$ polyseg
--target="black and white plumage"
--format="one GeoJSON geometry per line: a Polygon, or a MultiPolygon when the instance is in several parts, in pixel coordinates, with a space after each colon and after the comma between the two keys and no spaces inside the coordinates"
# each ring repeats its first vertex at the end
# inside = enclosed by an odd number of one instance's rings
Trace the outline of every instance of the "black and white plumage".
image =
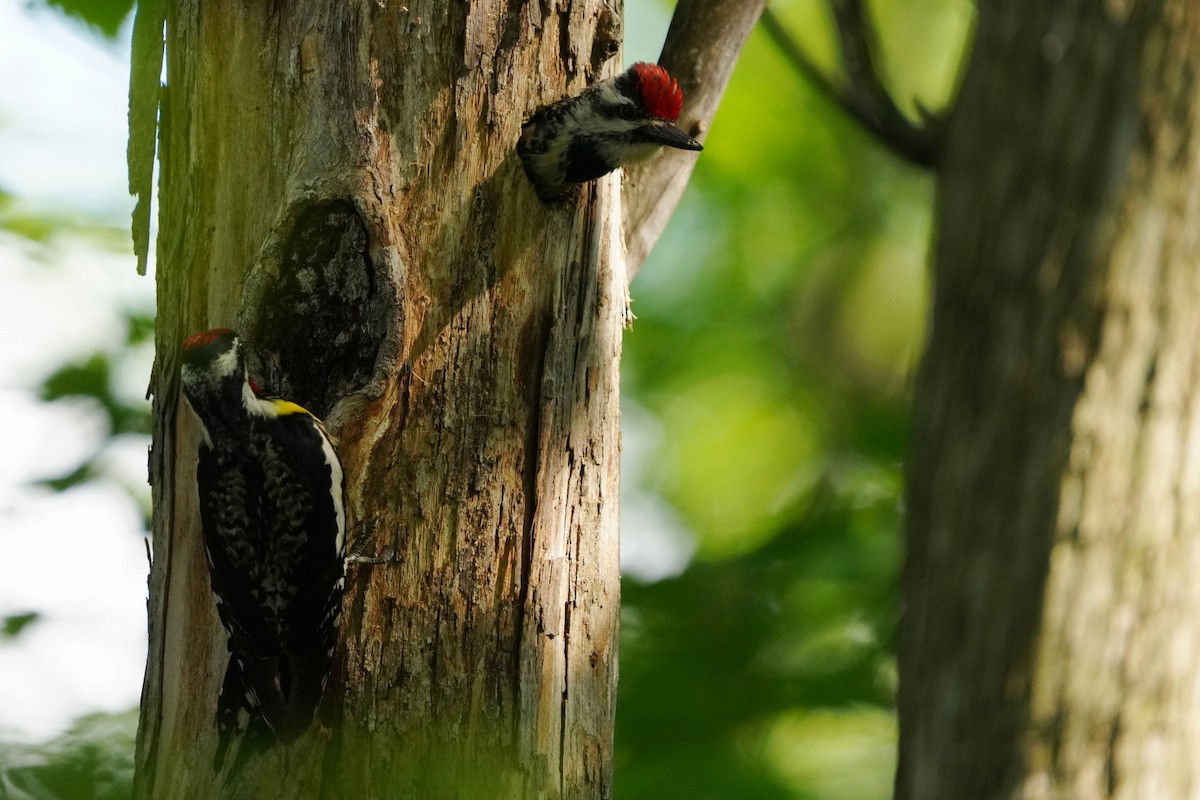
{"type": "Polygon", "coordinates": [[[591,181],[616,169],[650,158],[663,146],[695,151],[703,150],[702,145],[675,125],[682,110],[683,94],[677,82],[660,66],[640,61],[618,76],[593,84],[580,94],[538,109],[524,125],[516,148],[527,175],[543,202],[548,202],[564,194],[571,185],[591,181]]]}
{"type": "MultiPolygon", "coordinates": [[[[309,727],[329,676],[338,633],[345,576],[345,520],[342,470],[331,440],[319,421],[300,406],[278,398],[260,398],[247,376],[239,340],[234,331],[219,329],[193,335],[183,343],[182,389],[202,428],[197,467],[199,506],[210,576],[220,618],[228,633],[230,659],[217,710],[219,743],[215,766],[220,769],[234,736],[245,733],[252,748],[294,739],[309,727]]],[[[239,748],[239,762],[245,758],[246,745],[239,748]]]]}

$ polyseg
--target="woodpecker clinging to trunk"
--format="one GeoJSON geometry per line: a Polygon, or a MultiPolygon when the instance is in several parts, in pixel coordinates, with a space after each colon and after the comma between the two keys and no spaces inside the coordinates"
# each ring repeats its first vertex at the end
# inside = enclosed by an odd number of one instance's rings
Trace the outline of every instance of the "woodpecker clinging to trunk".
{"type": "Polygon", "coordinates": [[[661,146],[700,152],[704,147],[674,125],[683,106],[683,93],[676,81],[659,65],[639,62],[620,75],[590,86],[580,94],[538,109],[523,127],[517,149],[526,173],[542,201],[547,202],[562,195],[570,185],[590,181],[623,166],[644,160],[655,154],[661,146]]]}
{"type": "Polygon", "coordinates": [[[329,676],[339,625],[345,573],[345,519],[342,470],[331,441],[320,422],[297,404],[275,398],[260,398],[247,376],[239,339],[232,330],[218,329],[190,336],[183,344],[181,380],[184,395],[200,424],[201,435],[196,472],[200,515],[210,577],[221,621],[228,633],[229,661],[216,714],[219,742],[215,764],[219,771],[235,735],[245,733],[248,740],[239,748],[234,773],[250,750],[298,737],[310,724],[329,676]]]}

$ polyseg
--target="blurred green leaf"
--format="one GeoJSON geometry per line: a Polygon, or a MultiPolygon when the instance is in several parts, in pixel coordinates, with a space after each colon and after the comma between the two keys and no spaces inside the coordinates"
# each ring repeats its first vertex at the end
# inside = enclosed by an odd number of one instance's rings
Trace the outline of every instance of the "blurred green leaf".
{"type": "Polygon", "coordinates": [[[38,479],[34,484],[55,492],[63,492],[84,484],[96,478],[98,474],[94,464],[94,459],[89,459],[76,468],[60,475],[51,477],[38,479]]]}
{"type": "MultiPolygon", "coordinates": [[[[625,580],[621,677],[617,735],[619,795],[625,798],[661,798],[661,786],[672,785],[672,796],[762,798],[795,796],[787,775],[764,744],[782,716],[804,708],[842,709],[847,713],[871,705],[887,716],[892,702],[891,650],[895,618],[899,511],[891,495],[863,496],[862,486],[849,481],[841,490],[824,480],[810,496],[783,515],[775,538],[742,556],[709,563],[697,561],[679,577],[647,585],[625,580]]],[[[890,770],[886,747],[875,770],[890,770]]]]}
{"type": "Polygon", "coordinates": [[[142,344],[151,341],[154,333],[155,318],[153,314],[130,312],[127,318],[128,328],[126,340],[126,344],[130,346],[142,344]]]}
{"type": "Polygon", "coordinates": [[[134,0],[42,0],[45,4],[69,17],[82,21],[96,31],[111,39],[115,38],[120,26],[134,6],[134,0]]]}
{"type": "Polygon", "coordinates": [[[131,796],[134,770],[134,748],[138,715],[136,709],[119,714],[97,714],[80,719],[65,733],[48,743],[39,745],[0,745],[0,798],[34,798],[44,800],[125,800],[131,796]]]}
{"type": "Polygon", "coordinates": [[[0,638],[6,638],[10,639],[18,636],[28,627],[37,621],[41,615],[37,612],[30,611],[6,616],[0,623],[0,638]]]}
{"type": "Polygon", "coordinates": [[[33,252],[44,257],[46,251],[62,237],[71,236],[82,238],[99,247],[114,251],[128,250],[127,240],[128,234],[114,224],[104,220],[44,210],[30,209],[15,203],[12,208],[6,210],[0,206],[0,231],[10,234],[40,249],[33,252]]]}
{"type": "Polygon", "coordinates": [[[43,381],[42,399],[48,402],[70,397],[82,397],[101,399],[108,395],[110,376],[110,361],[107,355],[98,353],[89,357],[86,361],[65,365],[43,381]]]}
{"type": "Polygon", "coordinates": [[[49,242],[60,226],[59,222],[49,216],[19,215],[6,215],[0,218],[0,225],[5,230],[15,235],[31,242],[43,244],[49,242]]]}
{"type": "MultiPolygon", "coordinates": [[[[73,363],[64,365],[42,381],[40,396],[44,402],[80,401],[94,405],[104,414],[108,427],[105,443],[76,466],[60,474],[38,479],[33,484],[57,492],[64,492],[99,479],[113,479],[137,503],[143,518],[143,528],[149,529],[150,516],[149,499],[140,481],[133,482],[112,472],[106,459],[111,445],[119,437],[130,435],[148,437],[151,421],[149,403],[140,397],[133,399],[123,397],[117,386],[116,373],[127,353],[110,353],[99,352],[73,363]]],[[[130,312],[127,317],[126,348],[144,347],[152,333],[153,317],[130,312]]]]}
{"type": "Polygon", "coordinates": [[[71,236],[78,237],[110,250],[128,250],[127,233],[114,221],[51,208],[34,207],[0,190],[0,233],[8,234],[32,246],[31,253],[45,260],[52,247],[60,237],[71,236]]]}
{"type": "MultiPolygon", "coordinates": [[[[48,403],[69,398],[82,398],[96,403],[105,413],[108,419],[110,437],[130,433],[148,434],[150,427],[149,405],[144,402],[129,402],[118,396],[113,383],[113,356],[106,353],[95,353],[84,360],[65,365],[49,376],[42,383],[41,398],[48,403]]],[[[140,334],[140,328],[145,322],[131,320],[128,339],[140,334]]]]}
{"type": "Polygon", "coordinates": [[[882,709],[861,707],[844,710],[793,711],[780,716],[772,725],[765,738],[764,749],[778,769],[782,779],[802,796],[820,797],[829,800],[860,800],[891,797],[895,764],[896,728],[894,717],[882,709]]]}

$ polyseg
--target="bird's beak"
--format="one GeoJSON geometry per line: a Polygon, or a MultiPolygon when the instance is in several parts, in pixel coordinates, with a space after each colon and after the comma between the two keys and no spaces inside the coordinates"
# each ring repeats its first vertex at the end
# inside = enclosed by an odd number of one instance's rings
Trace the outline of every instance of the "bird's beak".
{"type": "Polygon", "coordinates": [[[655,120],[649,125],[642,128],[639,132],[643,140],[652,143],[684,150],[697,151],[703,150],[703,146],[685,132],[671,124],[660,120],[655,120]]]}

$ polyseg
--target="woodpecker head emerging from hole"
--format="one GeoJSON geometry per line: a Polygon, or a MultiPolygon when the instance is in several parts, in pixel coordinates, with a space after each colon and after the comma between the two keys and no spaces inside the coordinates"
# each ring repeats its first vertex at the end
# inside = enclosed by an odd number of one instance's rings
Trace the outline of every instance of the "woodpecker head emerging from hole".
{"type": "Polygon", "coordinates": [[[538,109],[524,126],[517,148],[526,173],[544,203],[563,195],[571,185],[596,179],[618,168],[647,159],[664,146],[693,151],[703,150],[702,145],[674,125],[682,109],[684,95],[677,82],[660,66],[640,61],[620,75],[590,86],[578,95],[538,109]]]}

